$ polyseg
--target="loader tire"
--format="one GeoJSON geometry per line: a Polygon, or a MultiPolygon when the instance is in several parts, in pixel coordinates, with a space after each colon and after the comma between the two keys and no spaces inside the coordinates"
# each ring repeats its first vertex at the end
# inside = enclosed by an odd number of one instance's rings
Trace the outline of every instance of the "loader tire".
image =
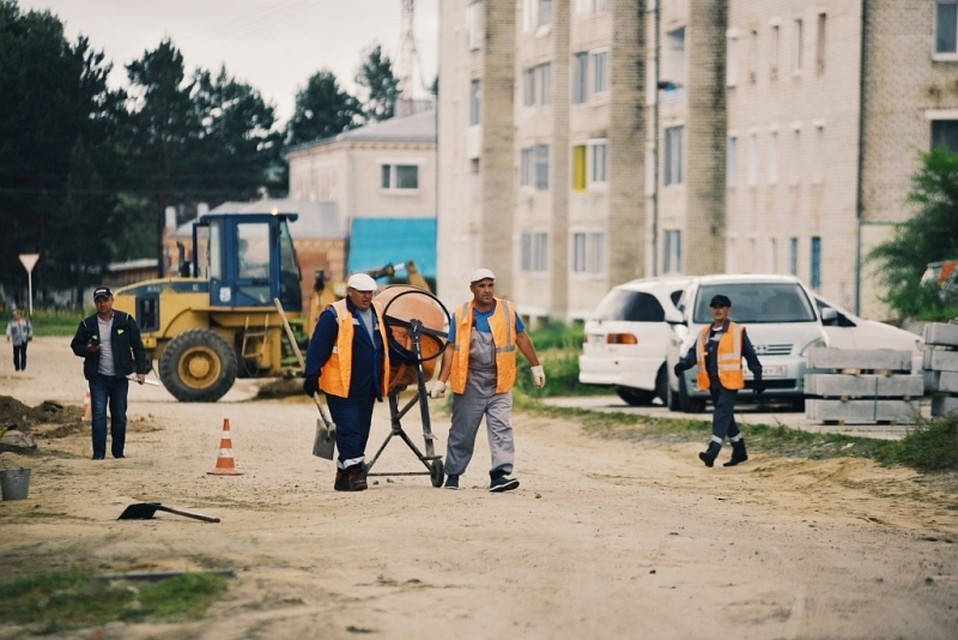
{"type": "Polygon", "coordinates": [[[215,402],[228,392],[232,386],[237,374],[237,363],[234,350],[228,342],[216,332],[208,329],[194,329],[182,333],[173,338],[164,350],[159,362],[159,372],[161,380],[168,391],[179,400],[185,402],[215,402]]]}

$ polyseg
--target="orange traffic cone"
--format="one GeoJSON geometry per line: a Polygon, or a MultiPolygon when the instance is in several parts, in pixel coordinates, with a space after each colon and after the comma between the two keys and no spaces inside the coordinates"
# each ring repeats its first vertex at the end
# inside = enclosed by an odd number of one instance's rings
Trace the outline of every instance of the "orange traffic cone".
{"type": "Polygon", "coordinates": [[[89,391],[87,391],[84,399],[83,406],[84,410],[83,421],[90,422],[92,421],[92,414],[91,395],[89,391]]]}
{"type": "Polygon", "coordinates": [[[211,475],[242,475],[243,473],[235,468],[235,461],[233,455],[229,418],[224,419],[223,431],[220,444],[220,449],[215,468],[207,474],[211,475]]]}

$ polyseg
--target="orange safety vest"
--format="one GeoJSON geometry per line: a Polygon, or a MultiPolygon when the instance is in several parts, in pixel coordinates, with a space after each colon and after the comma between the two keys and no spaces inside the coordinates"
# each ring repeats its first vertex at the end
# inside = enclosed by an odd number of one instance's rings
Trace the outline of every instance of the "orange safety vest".
{"type": "MultiPolygon", "coordinates": [[[[504,393],[510,391],[514,386],[516,378],[516,312],[513,305],[508,301],[495,298],[496,310],[489,318],[496,353],[497,381],[496,393],[504,393]]],[[[468,371],[471,339],[471,330],[473,322],[473,301],[464,304],[456,313],[456,341],[453,347],[453,362],[450,377],[450,386],[454,393],[461,394],[465,391],[468,371]]]]}
{"type": "MultiPolygon", "coordinates": [[[[742,363],[742,339],[745,327],[734,322],[730,322],[728,328],[721,337],[716,351],[718,376],[723,387],[732,390],[744,389],[745,384],[742,363]]],[[[710,330],[710,325],[703,328],[697,346],[697,385],[700,390],[707,391],[710,387],[710,382],[705,360],[707,352],[707,343],[710,330]]]]}
{"type": "MultiPolygon", "coordinates": [[[[352,368],[352,349],[354,333],[354,317],[348,309],[345,298],[328,306],[335,310],[338,320],[338,333],[336,343],[329,358],[322,368],[320,378],[320,388],[324,393],[345,398],[349,396],[352,368]]],[[[387,394],[390,370],[388,342],[381,307],[373,300],[372,307],[378,319],[378,327],[382,340],[384,357],[381,387],[383,395],[387,394]]]]}

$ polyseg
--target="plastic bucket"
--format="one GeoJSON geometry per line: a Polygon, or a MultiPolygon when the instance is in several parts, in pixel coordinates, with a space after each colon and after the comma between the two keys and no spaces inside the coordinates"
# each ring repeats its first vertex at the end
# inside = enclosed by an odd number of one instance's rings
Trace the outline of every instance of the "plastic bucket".
{"type": "Polygon", "coordinates": [[[27,468],[19,468],[21,469],[6,470],[0,471],[0,492],[4,501],[11,500],[22,500],[28,497],[31,469],[27,468]]]}

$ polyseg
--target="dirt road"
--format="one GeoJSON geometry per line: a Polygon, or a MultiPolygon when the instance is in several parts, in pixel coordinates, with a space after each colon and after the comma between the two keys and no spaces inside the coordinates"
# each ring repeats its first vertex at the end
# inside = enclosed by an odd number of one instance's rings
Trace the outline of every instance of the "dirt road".
{"type": "MultiPolygon", "coordinates": [[[[886,470],[862,460],[813,461],[768,457],[759,451],[742,467],[706,469],[695,457],[700,445],[665,447],[590,439],[574,423],[516,414],[519,490],[498,495],[487,492],[488,453],[482,438],[461,492],[435,489],[426,476],[373,476],[370,490],[355,495],[333,492],[333,463],[309,455],[316,410],[307,400],[251,402],[254,385],[245,380],[216,404],[180,404],[160,387],[131,388],[127,459],[92,462],[88,433],[40,441],[40,452],[30,457],[3,453],[0,466],[33,468],[28,500],[0,502],[0,559],[5,575],[91,562],[105,572],[164,569],[236,568],[228,598],[214,606],[205,620],[191,624],[108,626],[101,638],[353,638],[361,631],[380,638],[456,639],[517,638],[956,638],[958,629],[958,495],[903,469],[886,470]],[[150,500],[219,516],[223,522],[211,524],[163,513],[148,521],[116,521],[125,505],[150,500]],[[224,418],[230,418],[236,464],[244,476],[213,477],[224,418]]],[[[43,338],[31,344],[28,371],[15,375],[6,355],[0,365],[0,392],[33,406],[49,398],[81,405],[85,388],[78,359],[69,352],[66,339],[43,338]]],[[[401,441],[392,440],[373,472],[426,470],[401,441]]],[[[378,406],[370,455],[388,434],[387,408],[378,406]]],[[[448,417],[433,410],[438,450],[443,453],[448,417]]],[[[413,441],[423,443],[417,410],[402,420],[413,441]]],[[[0,616],[0,639],[20,636],[0,616]]]]}

